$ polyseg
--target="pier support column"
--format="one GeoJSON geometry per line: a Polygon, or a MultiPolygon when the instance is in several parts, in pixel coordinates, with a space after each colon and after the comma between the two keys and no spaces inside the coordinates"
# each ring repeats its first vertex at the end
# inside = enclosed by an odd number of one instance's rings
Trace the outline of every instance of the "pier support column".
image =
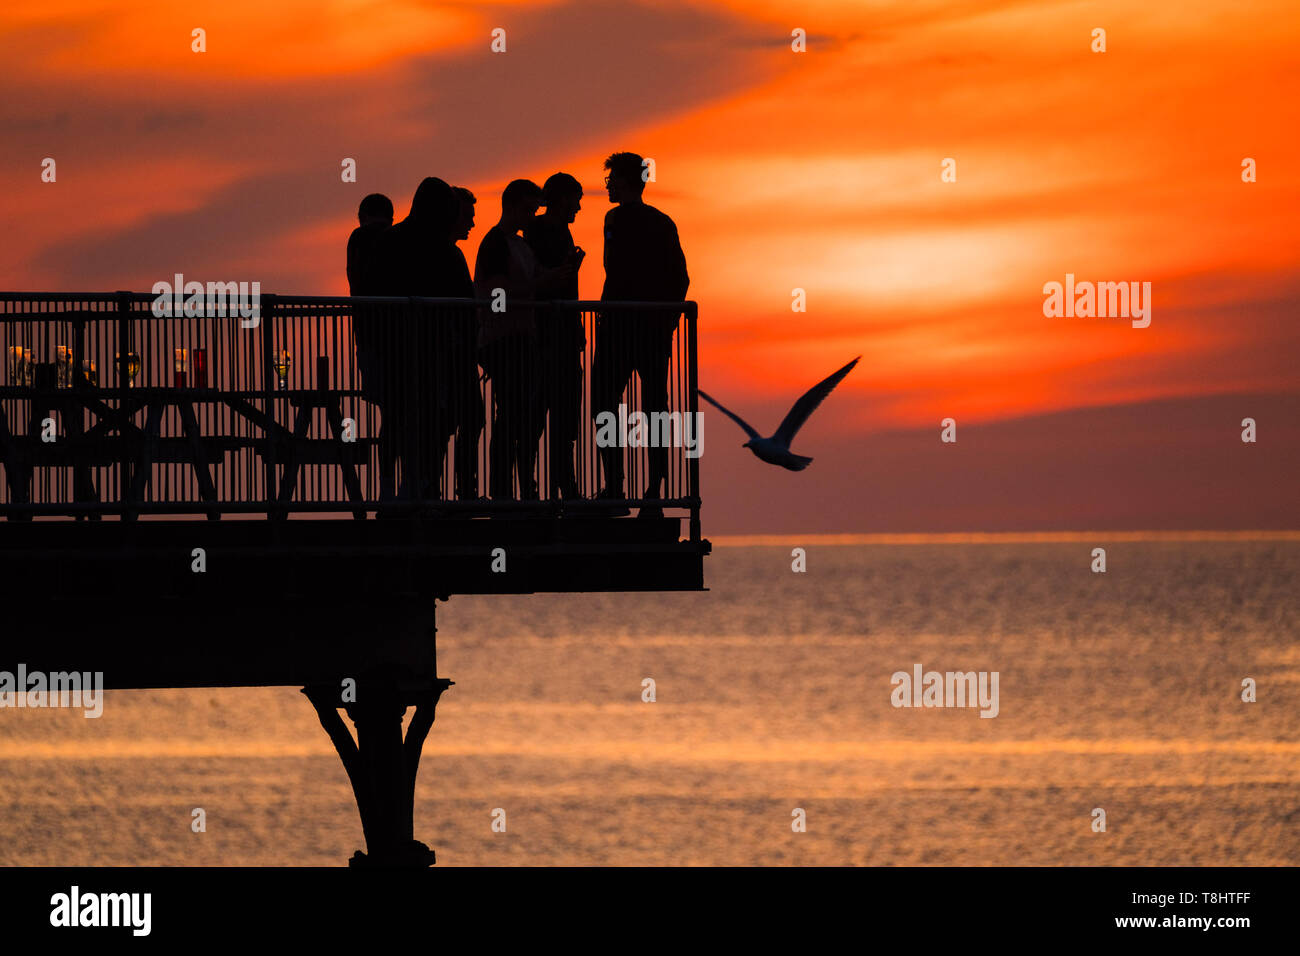
{"type": "Polygon", "coordinates": [[[366,843],[366,852],[358,850],[349,861],[352,866],[425,867],[435,864],[434,851],[413,837],[413,818],[415,783],[422,746],[433,723],[437,702],[452,682],[438,677],[414,685],[391,678],[364,678],[357,685],[355,702],[342,702],[338,685],[314,685],[303,688],[343,763],[355,794],[366,843]],[[416,708],[403,739],[402,719],[409,705],[416,708]],[[355,741],[338,709],[343,708],[357,729],[355,741]]]}

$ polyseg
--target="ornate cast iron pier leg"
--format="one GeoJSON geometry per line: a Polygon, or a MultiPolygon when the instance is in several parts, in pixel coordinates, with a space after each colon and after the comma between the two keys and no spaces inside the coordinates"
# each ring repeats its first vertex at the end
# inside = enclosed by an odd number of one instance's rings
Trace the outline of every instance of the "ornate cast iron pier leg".
{"type": "Polygon", "coordinates": [[[413,820],[415,780],[423,744],[433,723],[437,702],[452,682],[443,678],[421,681],[416,687],[389,676],[364,678],[358,682],[355,702],[341,702],[339,685],[314,685],[303,688],[343,763],[353,789],[361,819],[367,850],[356,852],[349,862],[351,866],[424,867],[435,863],[434,851],[413,837],[413,820]],[[404,739],[402,733],[402,721],[408,705],[416,707],[404,739]],[[356,727],[355,742],[338,711],[343,708],[356,727]]]}

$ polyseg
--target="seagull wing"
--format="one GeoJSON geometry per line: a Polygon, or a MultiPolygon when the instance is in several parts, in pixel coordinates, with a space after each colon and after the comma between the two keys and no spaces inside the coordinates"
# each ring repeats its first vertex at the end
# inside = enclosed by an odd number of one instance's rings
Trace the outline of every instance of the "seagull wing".
{"type": "Polygon", "coordinates": [[[752,439],[760,439],[761,437],[756,430],[737,415],[726,408],[702,390],[698,390],[698,394],[725,414],[738,424],[752,439]]]}
{"type": "Polygon", "coordinates": [[[857,363],[861,359],[861,355],[806,392],[795,404],[780,425],[772,439],[779,445],[788,450],[795,434],[807,420],[813,412],[857,363]]]}

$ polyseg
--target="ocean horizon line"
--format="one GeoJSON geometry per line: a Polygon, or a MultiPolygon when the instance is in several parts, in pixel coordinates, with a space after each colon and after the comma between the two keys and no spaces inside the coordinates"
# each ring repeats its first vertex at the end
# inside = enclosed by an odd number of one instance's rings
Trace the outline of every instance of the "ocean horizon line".
{"type": "Polygon", "coordinates": [[[1091,543],[1099,541],[1160,542],[1203,541],[1300,541],[1300,530],[1248,530],[1226,531],[1197,530],[1175,531],[1097,531],[918,532],[896,533],[737,534],[705,535],[715,547],[794,546],[821,545],[825,546],[930,544],[1013,543],[1091,543]]]}

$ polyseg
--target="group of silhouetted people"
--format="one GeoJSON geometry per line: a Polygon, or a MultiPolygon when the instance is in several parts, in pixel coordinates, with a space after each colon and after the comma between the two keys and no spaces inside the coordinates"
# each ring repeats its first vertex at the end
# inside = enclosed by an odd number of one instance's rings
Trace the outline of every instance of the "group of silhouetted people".
{"type": "MultiPolygon", "coordinates": [[[[493,428],[488,451],[490,497],[512,499],[517,479],[520,500],[537,500],[536,457],[547,419],[550,495],[570,500],[581,495],[574,458],[582,427],[584,326],[578,306],[578,277],[586,252],[576,246],[570,230],[584,195],[578,179],[562,171],[549,177],[542,188],[525,178],[511,181],[501,194],[501,219],[482,236],[472,277],[458,244],[473,229],[476,198],[469,190],[430,176],[419,183],[407,218],[395,224],[392,201],[378,193],[364,197],[347,247],[347,272],[351,295],[463,299],[424,316],[360,302],[354,309],[354,334],[363,395],[382,411],[379,438],[380,498],[437,498],[448,441],[455,439],[455,496],[462,501],[478,498],[478,450],[486,412],[480,388],[480,370],[492,382],[493,428]],[[553,307],[533,307],[532,302],[557,302],[553,307]],[[396,485],[398,459],[403,481],[396,485]]],[[[635,153],[619,152],[605,160],[607,192],[615,207],[605,216],[603,301],[670,302],[662,311],[601,309],[595,322],[591,379],[591,416],[615,409],[634,372],[640,378],[644,413],[666,412],[673,339],[689,283],[684,257],[673,220],[642,201],[644,160],[635,153]]],[[[623,448],[602,446],[603,499],[624,499],[623,448]]],[[[646,499],[660,498],[668,473],[668,448],[650,446],[646,499]]],[[[651,505],[642,514],[660,513],[651,505]]]]}

